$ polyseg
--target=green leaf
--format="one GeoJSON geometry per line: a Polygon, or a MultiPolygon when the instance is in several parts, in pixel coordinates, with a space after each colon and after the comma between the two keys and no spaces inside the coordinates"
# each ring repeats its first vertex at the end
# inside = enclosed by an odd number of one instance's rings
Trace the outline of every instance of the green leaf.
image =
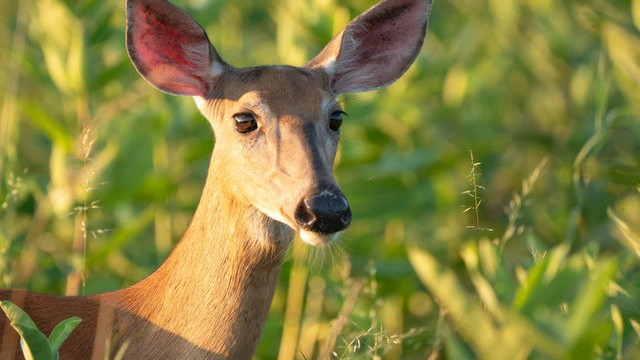
{"type": "Polygon", "coordinates": [[[36,325],[24,311],[9,301],[1,301],[0,306],[7,316],[12,327],[17,331],[21,338],[21,344],[24,355],[27,360],[33,359],[40,360],[54,360],[55,358],[49,342],[45,335],[37,329],[36,325]]]}
{"type": "Polygon", "coordinates": [[[80,324],[82,320],[78,317],[71,317],[64,320],[57,325],[53,330],[49,338],[49,342],[51,346],[53,352],[57,352],[59,348],[62,344],[67,338],[74,329],[80,324]]]}
{"type": "Polygon", "coordinates": [[[447,358],[451,359],[466,360],[470,360],[475,359],[474,355],[466,345],[449,327],[445,325],[446,326],[443,332],[444,336],[446,351],[447,358]]]}
{"type": "MultiPolygon", "coordinates": [[[[615,275],[617,268],[616,264],[614,260],[608,259],[597,263],[589,270],[590,280],[581,290],[572,306],[570,317],[566,323],[565,337],[573,343],[579,342],[583,336],[591,336],[588,329],[595,329],[598,316],[606,307],[606,301],[608,294],[608,288],[615,275]]],[[[588,343],[593,347],[596,343],[592,338],[588,343]]]]}
{"type": "Polygon", "coordinates": [[[61,91],[67,94],[75,94],[83,92],[86,87],[85,81],[86,59],[85,28],[82,22],[67,4],[58,0],[43,0],[38,2],[33,12],[31,28],[33,39],[41,46],[46,66],[52,81],[61,91]]]}
{"type": "Polygon", "coordinates": [[[550,253],[541,258],[528,272],[525,282],[517,292],[514,300],[513,307],[521,313],[526,314],[532,312],[533,308],[542,304],[550,304],[555,302],[571,287],[567,286],[567,282],[575,281],[576,275],[569,270],[562,272],[562,276],[557,276],[564,263],[569,251],[568,245],[562,244],[550,251],[550,253]],[[549,290],[554,288],[556,291],[549,290]]]}

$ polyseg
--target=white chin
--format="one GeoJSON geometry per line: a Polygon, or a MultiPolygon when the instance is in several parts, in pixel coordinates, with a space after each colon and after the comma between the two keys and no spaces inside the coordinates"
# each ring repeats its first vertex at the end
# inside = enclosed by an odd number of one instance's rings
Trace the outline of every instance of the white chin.
{"type": "Polygon", "coordinates": [[[304,230],[300,230],[299,233],[302,240],[306,243],[313,246],[321,246],[331,242],[336,238],[338,233],[328,234],[323,234],[304,230]]]}

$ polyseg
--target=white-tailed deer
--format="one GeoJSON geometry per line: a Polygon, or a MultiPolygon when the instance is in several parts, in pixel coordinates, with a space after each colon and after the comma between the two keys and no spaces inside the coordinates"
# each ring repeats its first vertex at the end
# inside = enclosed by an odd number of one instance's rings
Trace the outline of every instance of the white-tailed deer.
{"type": "MultiPolygon", "coordinates": [[[[223,61],[200,26],[180,9],[165,0],[127,0],[127,45],[130,57],[138,72],[152,85],[168,93],[194,97],[196,104],[213,128],[216,140],[209,171],[200,202],[188,229],[163,266],[140,282],[123,290],[84,297],[57,297],[20,290],[0,290],[0,299],[10,300],[25,310],[46,334],[61,320],[74,315],[84,320],[61,348],[61,359],[100,359],[123,348],[125,359],[249,359],[255,350],[271,303],[285,252],[296,232],[310,245],[321,245],[331,241],[351,223],[350,207],[332,175],[343,112],[336,99],[341,93],[368,91],[386,86],[401,76],[417,57],[424,39],[431,0],[384,0],[356,18],[313,59],[303,66],[266,66],[235,68],[223,61]]],[[[0,318],[0,359],[21,358],[17,335],[9,326],[3,314],[0,318]]]]}

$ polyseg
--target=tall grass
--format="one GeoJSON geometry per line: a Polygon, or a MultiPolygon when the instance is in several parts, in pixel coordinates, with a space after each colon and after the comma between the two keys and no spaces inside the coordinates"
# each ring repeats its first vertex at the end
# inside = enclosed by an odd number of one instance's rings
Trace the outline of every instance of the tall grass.
{"type": "MultiPolygon", "coordinates": [[[[256,359],[371,358],[634,358],[640,356],[639,270],[640,232],[640,1],[446,1],[434,3],[427,41],[417,63],[393,87],[372,93],[345,96],[343,100],[347,113],[336,176],[351,203],[355,221],[337,248],[312,252],[294,251],[286,263],[256,359]]],[[[214,137],[190,100],[166,96],[147,86],[130,65],[124,49],[124,6],[122,1],[21,0],[0,3],[1,116],[0,125],[0,283],[50,293],[94,293],[119,288],[141,279],[159,265],[187,226],[200,194],[214,137]]],[[[374,3],[370,0],[175,1],[202,22],[224,59],[237,66],[271,63],[304,64],[352,17],[374,3]]]]}

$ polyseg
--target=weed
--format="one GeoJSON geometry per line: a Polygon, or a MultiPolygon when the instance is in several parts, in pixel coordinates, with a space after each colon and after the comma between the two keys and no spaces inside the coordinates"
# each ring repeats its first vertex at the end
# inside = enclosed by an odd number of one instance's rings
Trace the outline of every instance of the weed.
{"type": "Polygon", "coordinates": [[[481,174],[479,171],[480,162],[475,162],[473,152],[469,150],[471,165],[470,173],[467,176],[468,181],[472,188],[461,193],[466,195],[470,198],[472,202],[470,206],[465,207],[462,213],[470,212],[473,214],[474,220],[474,224],[466,226],[468,229],[491,232],[493,229],[481,225],[480,220],[480,205],[482,204],[482,200],[479,194],[479,190],[485,190],[485,188],[478,183],[481,174]]]}

